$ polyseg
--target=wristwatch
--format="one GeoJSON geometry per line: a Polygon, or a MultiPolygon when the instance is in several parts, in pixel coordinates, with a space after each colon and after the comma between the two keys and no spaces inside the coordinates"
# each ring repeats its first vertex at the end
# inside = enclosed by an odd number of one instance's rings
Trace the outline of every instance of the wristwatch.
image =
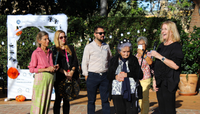
{"type": "Polygon", "coordinates": [[[165,58],[164,56],[161,60],[163,63],[165,59],[165,58]]]}

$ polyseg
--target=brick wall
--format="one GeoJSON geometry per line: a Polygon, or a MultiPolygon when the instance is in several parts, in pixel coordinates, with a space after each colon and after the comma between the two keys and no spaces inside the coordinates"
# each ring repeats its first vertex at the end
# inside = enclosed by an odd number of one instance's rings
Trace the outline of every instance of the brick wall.
{"type": "Polygon", "coordinates": [[[195,26],[200,27],[200,13],[199,15],[200,1],[198,0],[193,0],[193,1],[195,4],[195,8],[192,15],[190,25],[189,31],[192,32],[193,31],[193,27],[195,26]]]}

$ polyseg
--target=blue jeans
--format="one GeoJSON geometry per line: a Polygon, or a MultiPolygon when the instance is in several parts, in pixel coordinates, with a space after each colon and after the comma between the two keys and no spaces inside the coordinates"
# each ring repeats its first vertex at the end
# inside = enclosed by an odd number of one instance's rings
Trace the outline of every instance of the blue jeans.
{"type": "Polygon", "coordinates": [[[109,93],[109,82],[107,78],[107,73],[104,73],[101,75],[98,73],[89,72],[86,84],[87,86],[88,102],[88,114],[94,114],[95,112],[95,105],[97,90],[99,88],[101,100],[102,102],[102,110],[103,114],[110,114],[110,107],[108,99],[109,93]]]}

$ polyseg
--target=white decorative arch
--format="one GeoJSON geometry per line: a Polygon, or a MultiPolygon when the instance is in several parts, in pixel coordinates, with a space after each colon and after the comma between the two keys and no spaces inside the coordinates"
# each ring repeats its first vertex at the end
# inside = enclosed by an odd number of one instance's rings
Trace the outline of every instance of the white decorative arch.
{"type": "MultiPolygon", "coordinates": [[[[7,18],[7,50],[8,48],[7,55],[7,67],[8,69],[11,67],[17,68],[18,64],[17,57],[17,41],[19,40],[20,36],[21,35],[17,36],[16,33],[27,27],[36,27],[41,31],[46,31],[49,35],[50,40],[53,41],[54,35],[55,32],[51,31],[51,30],[44,27],[45,26],[53,26],[57,29],[55,30],[62,30],[66,32],[67,32],[67,26],[68,28],[67,22],[68,18],[65,14],[49,15],[35,15],[29,14],[27,15],[8,15],[7,18]],[[17,26],[19,29],[16,31],[17,26]]],[[[31,99],[32,94],[33,78],[33,74],[28,71],[30,70],[26,69],[18,69],[20,74],[17,79],[12,79],[8,78],[8,98],[14,98],[18,95],[20,94],[24,95],[27,99],[31,99]]],[[[55,94],[54,96],[52,93],[52,99],[54,99],[55,94]]]]}

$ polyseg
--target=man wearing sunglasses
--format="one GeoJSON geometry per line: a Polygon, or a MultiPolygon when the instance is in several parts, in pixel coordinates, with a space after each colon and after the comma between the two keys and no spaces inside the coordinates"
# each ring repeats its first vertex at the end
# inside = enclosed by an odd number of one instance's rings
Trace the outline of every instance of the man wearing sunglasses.
{"type": "Polygon", "coordinates": [[[94,114],[95,112],[95,105],[97,90],[99,89],[100,94],[102,103],[102,113],[105,114],[110,114],[110,107],[108,99],[109,93],[109,82],[107,79],[108,62],[112,56],[109,45],[103,42],[105,37],[105,32],[103,27],[99,26],[96,26],[94,30],[94,35],[95,39],[89,44],[85,47],[82,60],[82,70],[83,74],[85,77],[87,87],[88,105],[88,109],[87,107],[88,114],[94,114]]]}

